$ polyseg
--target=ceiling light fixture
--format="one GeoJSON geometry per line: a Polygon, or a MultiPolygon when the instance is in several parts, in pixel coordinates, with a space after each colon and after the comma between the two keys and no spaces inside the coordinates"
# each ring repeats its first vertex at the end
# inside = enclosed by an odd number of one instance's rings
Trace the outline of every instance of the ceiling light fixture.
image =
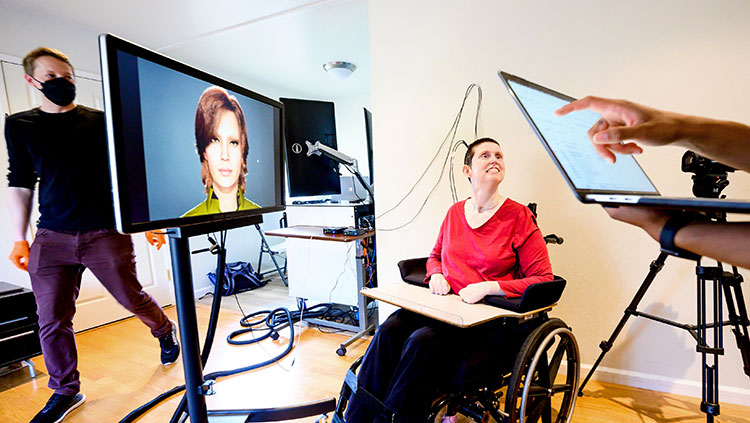
{"type": "Polygon", "coordinates": [[[330,75],[338,79],[344,79],[348,77],[356,70],[356,66],[352,63],[343,61],[332,61],[323,65],[323,69],[330,75]]]}

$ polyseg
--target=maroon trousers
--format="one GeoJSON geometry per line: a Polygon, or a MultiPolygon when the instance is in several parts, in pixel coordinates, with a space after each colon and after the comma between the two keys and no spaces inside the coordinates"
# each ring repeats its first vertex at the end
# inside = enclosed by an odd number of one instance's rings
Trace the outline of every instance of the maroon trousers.
{"type": "Polygon", "coordinates": [[[87,267],[122,306],[134,314],[149,327],[154,338],[171,332],[171,323],[154,299],[142,290],[136,276],[134,251],[130,236],[120,234],[112,229],[66,233],[40,228],[30,248],[29,271],[33,292],[36,300],[43,357],[50,377],[48,386],[57,393],[65,395],[77,394],[80,389],[77,352],[72,320],[76,310],[75,302],[79,294],[82,273],[87,267]]]}

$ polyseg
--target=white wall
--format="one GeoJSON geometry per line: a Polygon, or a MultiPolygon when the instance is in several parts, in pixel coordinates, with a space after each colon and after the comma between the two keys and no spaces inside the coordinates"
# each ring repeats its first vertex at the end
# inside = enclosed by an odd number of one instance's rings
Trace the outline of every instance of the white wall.
{"type": "MultiPolygon", "coordinates": [[[[600,341],[608,338],[659,252],[658,245],[638,229],[610,220],[599,207],[577,202],[497,77],[498,68],[578,97],[588,94],[627,98],[657,107],[750,123],[750,55],[750,3],[739,1],[581,1],[409,1],[382,0],[370,2],[372,86],[376,172],[378,176],[376,216],[393,206],[413,185],[448,132],[469,83],[478,82],[484,90],[481,135],[499,138],[505,150],[508,174],[500,189],[520,203],[538,202],[540,226],[545,233],[553,232],[565,237],[564,245],[549,247],[554,271],[570,281],[559,306],[552,312],[572,326],[581,347],[584,365],[594,363],[600,341]]],[[[661,390],[699,395],[700,359],[693,340],[686,332],[633,317],[606,358],[595,377],[661,390]]],[[[403,258],[426,256],[434,243],[440,223],[451,202],[446,178],[413,225],[396,232],[382,231],[407,221],[416,212],[439,173],[434,168],[401,208],[378,220],[378,270],[381,285],[400,279],[395,264],[403,258]]],[[[642,302],[640,309],[688,323],[695,323],[695,277],[692,263],[671,258],[642,302]]],[[[638,160],[664,194],[690,196],[691,179],[679,169],[682,150],[666,148],[648,151],[638,160]]],[[[742,363],[729,330],[725,332],[726,355],[720,359],[721,400],[750,404],[750,381],[742,372],[742,363]]],[[[727,195],[750,199],[750,176],[733,173],[727,195]]],[[[473,138],[474,96],[466,108],[458,138],[473,138]]],[[[470,195],[468,184],[459,177],[460,198],[470,195]]]]}

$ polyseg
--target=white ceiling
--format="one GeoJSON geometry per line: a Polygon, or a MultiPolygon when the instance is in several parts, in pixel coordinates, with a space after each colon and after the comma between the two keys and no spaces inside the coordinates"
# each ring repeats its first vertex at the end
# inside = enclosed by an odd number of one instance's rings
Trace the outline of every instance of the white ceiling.
{"type": "Polygon", "coordinates": [[[253,89],[253,83],[271,87],[282,95],[286,93],[320,99],[330,99],[353,95],[369,94],[370,70],[368,16],[367,0],[133,0],[121,2],[88,0],[49,1],[45,0],[0,0],[1,5],[55,18],[59,22],[97,33],[110,32],[199,68],[253,89]],[[349,61],[357,65],[357,71],[346,80],[337,80],[324,73],[322,64],[333,60],[349,61]]]}

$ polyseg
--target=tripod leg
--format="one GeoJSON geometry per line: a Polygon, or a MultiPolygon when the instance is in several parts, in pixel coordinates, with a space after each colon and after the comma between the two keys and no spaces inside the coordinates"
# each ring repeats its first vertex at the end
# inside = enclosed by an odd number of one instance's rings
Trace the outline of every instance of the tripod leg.
{"type": "Polygon", "coordinates": [[[698,262],[696,267],[698,304],[697,339],[698,343],[696,350],[701,354],[702,368],[702,398],[700,409],[706,414],[707,422],[714,422],[714,416],[720,415],[719,395],[718,364],[719,356],[724,354],[723,348],[722,295],[722,285],[723,271],[720,263],[715,267],[704,267],[698,262]],[[706,284],[707,280],[713,280],[713,322],[709,325],[707,321],[707,299],[706,284]],[[710,328],[713,332],[713,346],[709,346],[707,333],[710,328]]]}
{"type": "Polygon", "coordinates": [[[736,267],[733,274],[725,274],[723,285],[729,319],[732,326],[732,332],[734,333],[737,345],[742,357],[744,372],[747,376],[750,376],[750,337],[748,333],[748,327],[750,324],[741,287],[743,280],[742,276],[738,273],[736,267]]]}
{"type": "Polygon", "coordinates": [[[580,386],[577,394],[582,397],[584,388],[604,357],[611,348],[618,335],[624,327],[629,317],[635,313],[640,302],[649,288],[654,279],[663,266],[668,254],[661,252],[657,259],[651,262],[649,272],[629,305],[625,310],[622,318],[608,340],[601,342],[599,346],[602,351],[580,386]]]}

